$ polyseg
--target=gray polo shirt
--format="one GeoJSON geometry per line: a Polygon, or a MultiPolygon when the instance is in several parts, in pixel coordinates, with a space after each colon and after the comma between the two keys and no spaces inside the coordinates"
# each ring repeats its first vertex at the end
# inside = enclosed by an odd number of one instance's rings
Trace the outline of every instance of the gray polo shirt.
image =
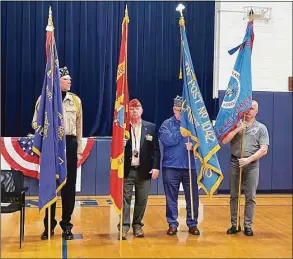
{"type": "MultiPolygon", "coordinates": [[[[251,126],[247,127],[245,131],[244,142],[243,157],[248,157],[252,155],[257,152],[260,148],[260,146],[264,144],[269,145],[269,137],[267,127],[263,124],[255,120],[255,121],[251,126]]],[[[241,157],[241,145],[242,131],[239,131],[234,137],[231,141],[231,154],[239,158],[241,157]]]]}

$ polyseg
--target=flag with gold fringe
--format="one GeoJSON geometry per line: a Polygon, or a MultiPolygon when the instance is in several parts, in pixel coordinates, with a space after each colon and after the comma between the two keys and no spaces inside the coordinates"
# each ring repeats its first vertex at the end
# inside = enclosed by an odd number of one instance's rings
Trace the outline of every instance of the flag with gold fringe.
{"type": "Polygon", "coordinates": [[[64,123],[62,97],[60,83],[59,64],[57,50],[55,41],[51,7],[50,8],[49,15],[46,38],[46,56],[47,60],[43,85],[37,119],[37,124],[36,126],[32,150],[40,157],[39,178],[39,210],[41,211],[49,206],[57,200],[57,194],[66,182],[67,171],[66,148],[66,141],[64,131],[64,123]]]}
{"type": "Polygon", "coordinates": [[[189,136],[192,142],[194,147],[193,151],[197,174],[198,172],[198,184],[210,198],[219,186],[223,178],[219,162],[216,154],[220,148],[211,122],[203,100],[195,74],[189,48],[185,28],[185,22],[182,15],[179,22],[180,26],[182,53],[183,81],[183,92],[182,96],[183,100],[182,106],[180,132],[184,136],[189,136]]]}
{"type": "Polygon", "coordinates": [[[117,70],[117,77],[116,81],[117,85],[113,120],[110,164],[111,168],[110,175],[110,196],[114,206],[118,213],[122,213],[121,212],[123,205],[123,189],[124,167],[124,138],[129,139],[130,136],[129,131],[130,122],[129,119],[129,109],[128,105],[129,101],[128,87],[127,70],[127,54],[128,32],[128,28],[129,18],[127,8],[126,6],[124,18],[122,24],[122,34],[118,67],[117,70]]]}

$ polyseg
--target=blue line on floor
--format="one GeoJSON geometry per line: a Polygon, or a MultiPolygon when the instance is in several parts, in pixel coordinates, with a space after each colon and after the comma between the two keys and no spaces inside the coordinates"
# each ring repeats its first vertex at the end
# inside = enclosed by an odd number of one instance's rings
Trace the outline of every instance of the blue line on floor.
{"type": "Polygon", "coordinates": [[[62,259],[67,259],[67,240],[66,240],[62,238],[62,259]]]}
{"type": "MultiPolygon", "coordinates": [[[[67,244],[67,240],[66,240],[62,238],[62,259],[67,259],[67,251],[68,249],[67,246],[68,248],[67,244]]],[[[83,235],[81,234],[74,234],[74,239],[72,240],[76,240],[80,239],[79,240],[83,239],[83,235]]]]}

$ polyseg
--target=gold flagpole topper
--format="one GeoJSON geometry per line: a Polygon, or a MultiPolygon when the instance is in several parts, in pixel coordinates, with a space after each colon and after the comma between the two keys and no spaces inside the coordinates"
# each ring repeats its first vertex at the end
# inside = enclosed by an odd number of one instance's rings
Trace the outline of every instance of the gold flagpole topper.
{"type": "MultiPolygon", "coordinates": [[[[180,25],[184,25],[184,22],[183,11],[185,8],[185,6],[184,5],[180,3],[177,7],[176,10],[176,11],[180,12],[181,17],[180,18],[179,23],[180,25]]],[[[180,48],[180,66],[179,79],[182,79],[182,43],[181,41],[180,48]]]]}
{"type": "Polygon", "coordinates": [[[46,31],[53,31],[54,29],[52,17],[52,10],[50,5],[49,10],[49,12],[48,23],[46,27],[46,31]]]}

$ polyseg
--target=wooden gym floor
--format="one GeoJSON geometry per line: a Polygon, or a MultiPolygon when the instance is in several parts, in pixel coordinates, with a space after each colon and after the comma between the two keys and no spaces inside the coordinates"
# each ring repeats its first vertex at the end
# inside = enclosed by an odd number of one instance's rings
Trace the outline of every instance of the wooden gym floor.
{"type": "MultiPolygon", "coordinates": [[[[19,249],[19,213],[9,214],[1,214],[1,258],[292,258],[292,195],[257,195],[256,214],[253,227],[254,237],[247,237],[242,232],[231,236],[226,234],[226,230],[230,227],[229,212],[229,195],[219,195],[212,199],[200,195],[200,203],[199,228],[201,232],[201,236],[189,236],[185,221],[185,203],[184,198],[180,196],[180,214],[179,218],[180,226],[177,236],[167,236],[166,232],[168,227],[165,218],[165,196],[150,196],[144,219],[146,238],[136,238],[129,232],[128,240],[121,242],[117,240],[117,225],[119,217],[115,212],[108,197],[78,197],[72,221],[74,225],[73,232],[77,239],[68,241],[62,241],[60,227],[55,228],[55,234],[50,241],[40,241],[40,235],[43,230],[42,215],[38,211],[36,203],[38,197],[31,197],[27,199],[25,233],[25,238],[22,249],[19,249]]],[[[57,220],[60,221],[61,201],[58,199],[57,210],[57,220]]],[[[241,225],[243,226],[243,209],[244,200],[242,196],[241,205],[241,225]]]]}

